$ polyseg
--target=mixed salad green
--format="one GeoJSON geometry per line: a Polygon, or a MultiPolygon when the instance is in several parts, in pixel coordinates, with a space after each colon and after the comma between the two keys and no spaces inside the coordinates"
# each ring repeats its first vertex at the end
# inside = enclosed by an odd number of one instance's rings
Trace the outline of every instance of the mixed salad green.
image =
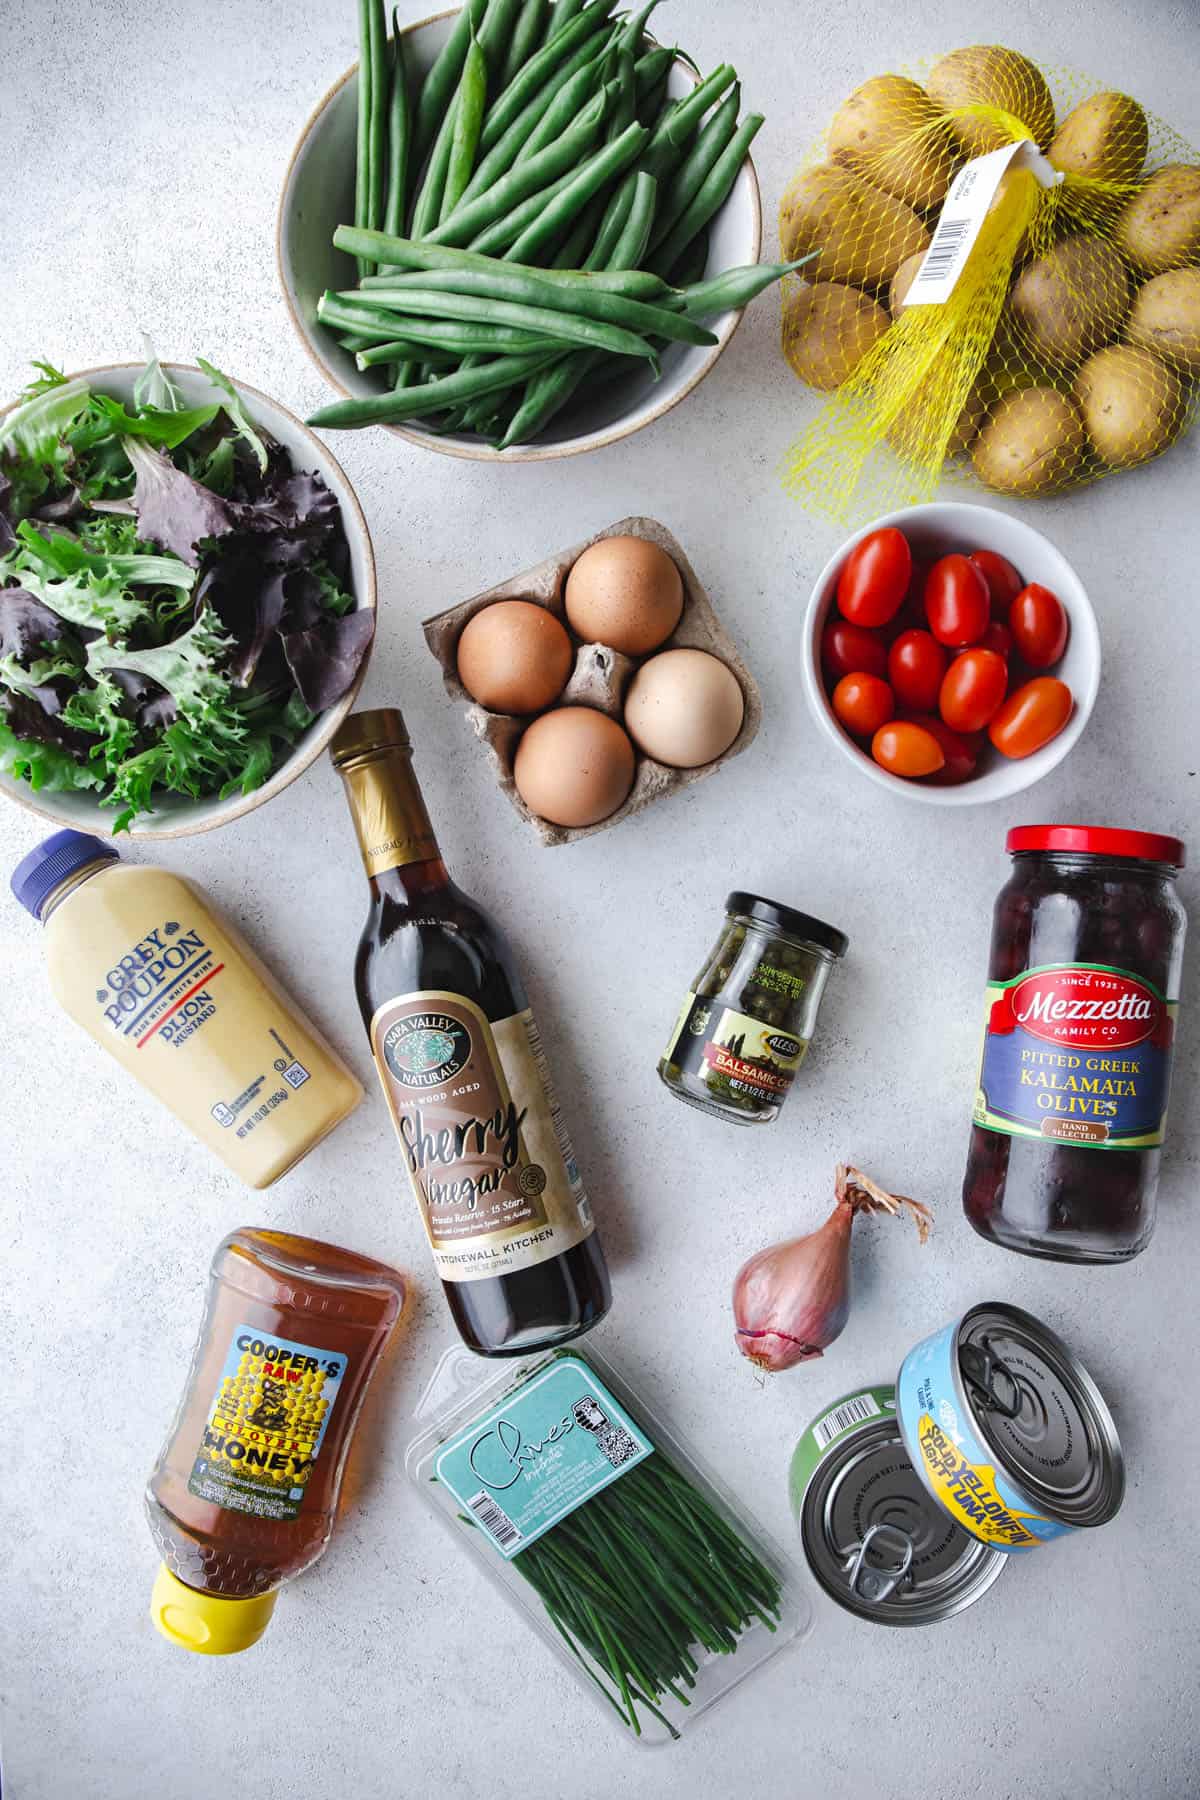
{"type": "Polygon", "coordinates": [[[338,500],[318,474],[297,471],[287,450],[251,419],[229,378],[201,361],[215,393],[212,404],[187,406],[178,387],[153,357],[136,383],[131,407],[47,365],[0,424],[0,768],[40,790],[93,789],[121,830],[165,792],[194,798],[251,791],[262,783],[310,723],[350,689],[370,645],[374,613],[356,610],[338,500]]]}

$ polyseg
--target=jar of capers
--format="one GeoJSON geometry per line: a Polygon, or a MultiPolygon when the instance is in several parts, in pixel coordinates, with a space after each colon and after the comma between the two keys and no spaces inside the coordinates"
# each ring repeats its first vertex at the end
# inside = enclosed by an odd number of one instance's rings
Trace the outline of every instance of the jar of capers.
{"type": "Polygon", "coordinates": [[[724,926],[713,951],[687,995],[667,1049],[657,1068],[662,1081],[682,1100],[712,1114],[743,1124],[771,1122],[776,1116],[808,1048],[828,973],[849,947],[846,934],[819,919],[740,890],[728,895],[724,926]]]}

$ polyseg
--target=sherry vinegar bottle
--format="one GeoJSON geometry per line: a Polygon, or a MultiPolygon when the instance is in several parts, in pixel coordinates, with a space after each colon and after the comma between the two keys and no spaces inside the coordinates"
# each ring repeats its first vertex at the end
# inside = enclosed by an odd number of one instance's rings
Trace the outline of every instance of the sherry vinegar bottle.
{"type": "Polygon", "coordinates": [[[411,764],[411,745],[399,711],[383,709],[352,714],[334,738],[331,756],[344,781],[370,887],[370,908],[356,959],[356,990],[377,1069],[449,1306],[464,1342],[487,1356],[522,1355],[578,1337],[605,1315],[611,1299],[606,1265],[532,1015],[507,943],[490,918],[455,886],[447,874],[411,764]]]}

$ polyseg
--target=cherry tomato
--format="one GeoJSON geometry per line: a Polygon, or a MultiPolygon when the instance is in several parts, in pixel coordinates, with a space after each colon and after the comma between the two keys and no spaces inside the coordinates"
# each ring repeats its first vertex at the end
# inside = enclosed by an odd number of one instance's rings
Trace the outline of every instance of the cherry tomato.
{"type": "Polygon", "coordinates": [[[950,647],[962,647],[976,643],[986,630],[990,616],[989,590],[983,575],[965,556],[956,553],[943,557],[933,565],[926,582],[924,600],[929,627],[939,642],[950,647]]]}
{"type": "Polygon", "coordinates": [[[1024,587],[1013,600],[1008,615],[1008,622],[1021,657],[1031,669],[1040,670],[1050,668],[1060,660],[1066,648],[1069,628],[1066,611],[1055,594],[1040,584],[1032,583],[1024,587]]]}
{"type": "Polygon", "coordinates": [[[844,618],[861,627],[876,627],[885,624],[897,612],[907,593],[912,565],[911,552],[903,533],[895,527],[885,527],[871,533],[854,548],[843,566],[838,579],[837,604],[844,618]]]}
{"type": "Polygon", "coordinates": [[[1017,759],[1028,756],[1050,741],[1063,729],[1073,710],[1073,696],[1066,684],[1056,678],[1041,675],[1014,691],[994,715],[988,727],[988,734],[995,748],[1007,757],[1017,759]]]}
{"type": "Polygon", "coordinates": [[[965,735],[953,730],[936,714],[918,713],[911,715],[911,720],[935,737],[942,749],[945,760],[944,765],[932,778],[933,785],[956,785],[970,778],[975,772],[977,766],[980,734],[965,735]]]}
{"type": "Polygon", "coordinates": [[[1006,659],[1011,655],[1013,648],[1013,635],[1007,626],[993,618],[979,641],[979,647],[992,650],[1006,659]]]}
{"type": "Polygon", "coordinates": [[[897,697],[902,704],[926,713],[936,707],[941,683],[947,664],[946,652],[929,632],[922,630],[908,630],[895,639],[888,652],[888,676],[897,697]]]}
{"type": "Polygon", "coordinates": [[[860,671],[883,677],[887,668],[887,651],[882,641],[871,632],[838,619],[825,624],[821,645],[822,662],[829,677],[835,681],[848,674],[860,671]]]}
{"type": "Polygon", "coordinates": [[[1011,563],[1007,559],[995,552],[986,550],[976,550],[969,559],[982,575],[989,590],[991,608],[993,615],[1000,619],[1006,619],[1010,605],[1023,586],[1022,578],[1011,563]]]}
{"type": "Polygon", "coordinates": [[[871,751],[874,760],[890,773],[907,778],[917,778],[933,774],[944,766],[945,758],[942,748],[936,737],[926,728],[910,721],[891,721],[877,730],[872,740],[871,751]]]}
{"type": "Polygon", "coordinates": [[[892,718],[895,706],[894,695],[887,682],[870,673],[854,672],[843,677],[834,690],[832,697],[833,710],[844,727],[855,736],[869,737],[892,718]]]}
{"type": "Polygon", "coordinates": [[[939,710],[943,721],[955,731],[966,732],[980,730],[988,724],[1004,700],[1008,682],[1008,669],[1004,658],[993,650],[975,648],[966,651],[952,660],[942,682],[939,695],[939,710]]]}

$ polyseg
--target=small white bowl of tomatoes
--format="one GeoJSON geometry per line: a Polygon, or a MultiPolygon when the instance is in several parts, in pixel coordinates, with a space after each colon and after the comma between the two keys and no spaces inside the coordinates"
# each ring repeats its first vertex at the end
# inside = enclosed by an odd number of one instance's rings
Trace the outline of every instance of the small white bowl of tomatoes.
{"type": "Polygon", "coordinates": [[[803,668],[806,694],[817,721],[843,754],[868,777],[895,792],[939,806],[976,804],[1011,796],[1041,779],[1067,755],[1085,728],[1098,692],[1101,661],[1098,627],[1085,589],[1070,564],[1048,539],[1022,520],[982,505],[935,502],[896,511],[873,522],[847,541],[821,572],[809,603],[803,668]]]}

